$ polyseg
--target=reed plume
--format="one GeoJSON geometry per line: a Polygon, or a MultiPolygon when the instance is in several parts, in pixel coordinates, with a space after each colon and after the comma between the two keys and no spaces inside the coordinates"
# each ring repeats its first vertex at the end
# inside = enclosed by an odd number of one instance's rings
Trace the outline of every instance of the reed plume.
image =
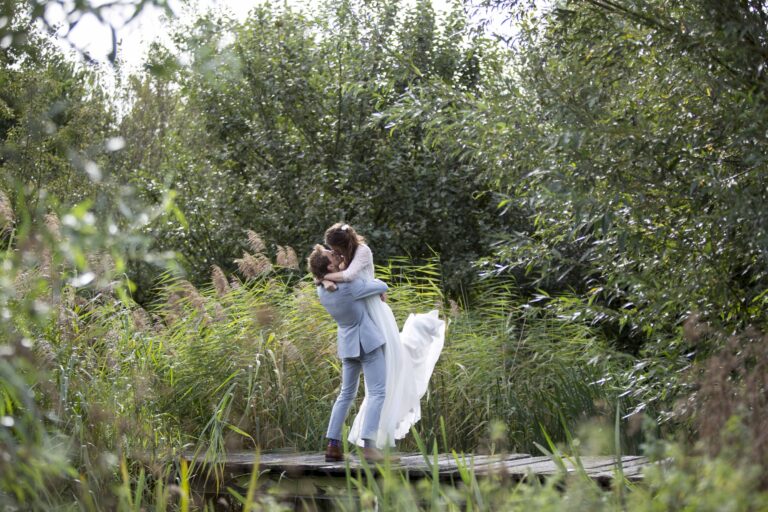
{"type": "Polygon", "coordinates": [[[75,288],[70,286],[64,286],[60,292],[59,302],[56,306],[56,316],[57,314],[56,327],[57,331],[61,340],[71,341],[75,338],[80,322],[79,315],[74,311],[75,303],[75,288]]]}
{"type": "Polygon", "coordinates": [[[204,314],[205,310],[206,299],[193,284],[186,280],[182,280],[178,283],[183,294],[188,299],[190,304],[197,310],[204,314]]]}
{"type": "Polygon", "coordinates": [[[44,216],[44,223],[47,230],[50,235],[57,241],[61,241],[61,225],[60,221],[58,217],[55,213],[49,213],[44,216]]]}
{"type": "Polygon", "coordinates": [[[455,300],[449,298],[450,313],[452,317],[458,317],[461,312],[461,309],[459,305],[455,300]]]}
{"type": "Polygon", "coordinates": [[[282,267],[299,270],[298,258],[294,249],[290,246],[283,246],[277,245],[276,264],[282,267]]]}
{"type": "Polygon", "coordinates": [[[263,254],[266,250],[266,246],[261,237],[255,232],[251,230],[247,230],[248,243],[252,251],[256,254],[263,254]]]}
{"type": "Polygon", "coordinates": [[[220,297],[225,295],[231,291],[231,288],[222,269],[216,265],[212,265],[212,282],[216,291],[217,295],[220,297]]]}
{"type": "MultiPolygon", "coordinates": [[[[53,263],[53,254],[51,244],[45,244],[41,252],[40,259],[40,274],[46,278],[56,277],[52,271],[53,263]]],[[[61,242],[61,225],[58,216],[54,213],[50,213],[45,215],[43,220],[46,232],[57,242],[61,242]]]]}
{"type": "Polygon", "coordinates": [[[244,251],[243,258],[234,260],[237,265],[240,272],[248,279],[253,279],[267,273],[272,272],[272,265],[268,258],[262,254],[253,255],[244,251]]]}
{"type": "Polygon", "coordinates": [[[9,199],[4,192],[0,191],[0,235],[7,231],[10,231],[15,221],[14,213],[9,199]]]}

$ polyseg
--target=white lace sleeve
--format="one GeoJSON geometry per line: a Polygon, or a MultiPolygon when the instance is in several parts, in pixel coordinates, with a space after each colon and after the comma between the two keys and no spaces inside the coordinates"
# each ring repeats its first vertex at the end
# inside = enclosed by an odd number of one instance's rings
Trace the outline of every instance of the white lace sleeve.
{"type": "Polygon", "coordinates": [[[373,258],[371,250],[367,245],[361,244],[356,250],[355,254],[347,269],[341,272],[343,281],[348,282],[360,276],[360,273],[367,267],[373,267],[373,258]]]}

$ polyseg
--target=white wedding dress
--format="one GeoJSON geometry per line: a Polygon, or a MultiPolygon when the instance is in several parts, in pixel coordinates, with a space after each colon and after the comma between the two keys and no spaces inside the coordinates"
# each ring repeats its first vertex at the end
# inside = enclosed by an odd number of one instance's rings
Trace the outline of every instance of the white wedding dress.
{"type": "MultiPolygon", "coordinates": [[[[445,322],[438,317],[438,310],[423,314],[410,314],[400,333],[395,318],[389,306],[377,295],[365,299],[368,312],[385,337],[385,358],[387,370],[386,393],[375,445],[380,448],[395,446],[395,440],[403,438],[421,417],[420,400],[427,391],[428,383],[444,344],[445,322]]],[[[356,278],[374,279],[373,255],[368,245],[360,245],[347,269],[343,271],[343,281],[350,281],[356,278]]],[[[354,444],[363,445],[360,433],[368,402],[364,399],[350,429],[348,440],[354,444]]]]}

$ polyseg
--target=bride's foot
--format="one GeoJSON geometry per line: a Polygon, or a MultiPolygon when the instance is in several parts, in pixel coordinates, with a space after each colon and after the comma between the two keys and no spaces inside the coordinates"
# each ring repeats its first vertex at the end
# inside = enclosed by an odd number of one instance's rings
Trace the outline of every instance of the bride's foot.
{"type": "Polygon", "coordinates": [[[366,447],[362,449],[362,455],[365,460],[369,463],[382,463],[386,461],[392,464],[397,464],[401,462],[400,457],[395,456],[388,453],[386,454],[376,448],[372,447],[366,447]]]}
{"type": "Polygon", "coordinates": [[[385,459],[384,455],[381,451],[374,447],[363,447],[362,452],[363,458],[369,463],[382,463],[385,459]]]}

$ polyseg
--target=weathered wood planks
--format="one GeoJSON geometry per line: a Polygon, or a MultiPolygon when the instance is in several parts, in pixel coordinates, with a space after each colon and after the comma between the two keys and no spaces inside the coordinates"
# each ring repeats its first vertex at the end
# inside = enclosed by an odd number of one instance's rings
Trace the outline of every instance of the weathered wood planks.
{"type": "MultiPolygon", "coordinates": [[[[442,481],[453,481],[459,478],[461,469],[471,470],[477,477],[485,477],[494,475],[519,480],[531,477],[545,478],[562,472],[561,463],[567,473],[582,472],[601,483],[611,482],[621,463],[623,477],[632,481],[642,480],[642,469],[651,463],[646,457],[633,455],[621,457],[620,461],[612,456],[584,456],[577,459],[565,458],[559,462],[550,457],[525,454],[480,455],[465,454],[438,454],[437,459],[437,476],[442,481]]],[[[348,462],[332,463],[326,462],[322,453],[262,453],[235,452],[214,460],[207,460],[204,456],[187,453],[183,457],[196,468],[199,475],[213,470],[225,480],[242,477],[251,473],[258,460],[258,471],[264,474],[282,478],[327,477],[344,478],[349,471],[356,475],[364,468],[358,456],[353,455],[348,462]]],[[[409,480],[420,479],[433,474],[434,456],[426,457],[419,453],[401,453],[399,462],[390,464],[388,469],[399,472],[409,480]]],[[[373,465],[370,469],[372,475],[377,476],[384,469],[373,465]]]]}

